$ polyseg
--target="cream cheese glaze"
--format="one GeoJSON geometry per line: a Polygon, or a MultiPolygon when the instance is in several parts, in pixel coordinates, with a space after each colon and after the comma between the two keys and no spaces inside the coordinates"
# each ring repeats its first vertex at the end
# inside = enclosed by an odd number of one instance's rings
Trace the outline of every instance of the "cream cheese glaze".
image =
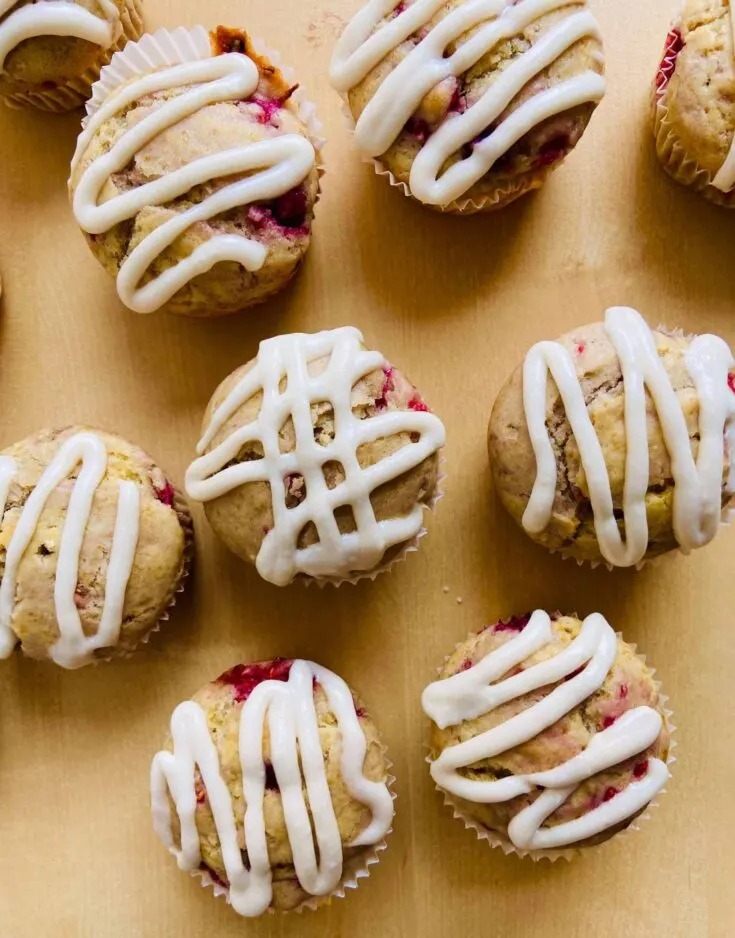
{"type": "Polygon", "coordinates": [[[256,686],[242,707],[239,728],[239,752],[245,810],[243,832],[247,861],[245,865],[230,791],[223,777],[217,750],[209,731],[204,710],[193,700],[178,705],[171,720],[173,752],[161,751],[154,758],[151,770],[151,786],[154,829],[183,870],[198,871],[201,862],[200,841],[195,819],[196,799],[195,774],[198,767],[214,819],[229,884],[229,900],[239,915],[257,916],[267,910],[272,898],[272,871],[268,853],[264,805],[266,775],[263,746],[266,727],[270,743],[270,759],[277,781],[296,874],[303,889],[314,896],[330,895],[340,883],[343,869],[342,841],[326,775],[313,696],[314,681],[322,687],[337,723],[341,739],[341,773],[348,793],[372,811],[372,821],[349,846],[356,847],[378,844],[389,831],[394,813],[392,797],[385,783],[368,779],[363,773],[367,744],[349,687],[339,676],[313,662],[298,660],[292,663],[288,681],[268,680],[256,686]],[[178,816],[181,843],[175,844],[170,799],[178,816]]]}
{"type": "MultiPolygon", "coordinates": [[[[429,205],[446,205],[461,197],[519,140],[541,122],[578,105],[601,100],[605,91],[605,78],[591,70],[568,79],[533,96],[495,127],[497,120],[523,88],[577,42],[588,37],[600,39],[599,28],[590,10],[571,12],[565,19],[549,28],[537,42],[510,64],[486,92],[466,112],[449,117],[431,134],[413,162],[408,186],[414,197],[429,205]],[[441,172],[446,159],[474,141],[472,155],[441,172]],[[492,126],[493,130],[483,140],[476,139],[492,126]]],[[[571,0],[471,0],[453,9],[424,36],[384,80],[358,119],[355,130],[357,145],[366,156],[377,158],[393,144],[427,93],[445,78],[461,76],[493,48],[519,34],[544,15],[577,3],[571,0]],[[443,55],[447,47],[468,31],[484,23],[480,30],[448,56],[443,55]]],[[[412,35],[425,28],[446,0],[416,0],[385,24],[380,22],[400,6],[398,0],[370,0],[346,28],[336,47],[330,70],[330,81],[344,95],[361,82],[389,54],[412,35]]]]}
{"type": "Polygon", "coordinates": [[[728,385],[728,373],[735,365],[731,350],[723,340],[710,334],[695,337],[686,351],[685,362],[699,399],[699,442],[696,462],[682,408],[657,350],[655,337],[639,313],[629,308],[617,307],[607,310],[604,326],[620,360],[624,380],[626,476],[624,499],[625,541],[617,525],[609,475],[598,438],[590,417],[572,357],[559,342],[539,342],[526,356],[523,377],[524,406],[528,428],[537,463],[537,476],[522,522],[529,533],[541,533],[552,519],[557,480],[556,460],[546,425],[547,381],[550,375],[558,389],[579,450],[594,514],[596,533],[602,555],[611,565],[625,567],[640,563],[648,549],[648,524],[645,499],[649,481],[649,458],[646,401],[646,389],[656,409],[670,460],[674,484],[673,528],[677,543],[686,551],[706,545],[715,537],[722,517],[723,477],[729,459],[729,472],[724,484],[726,493],[735,494],[735,395],[728,385]]]}
{"type": "Polygon", "coordinates": [[[97,0],[101,16],[91,12],[71,0],[41,0],[22,6],[10,13],[18,0],[0,0],[0,71],[2,71],[8,54],[22,42],[28,39],[43,36],[71,36],[86,40],[106,49],[113,45],[121,33],[120,13],[115,3],[110,0],[97,0]]]}
{"type": "MultiPolygon", "coordinates": [[[[78,668],[94,660],[94,650],[115,645],[121,628],[126,588],[132,570],[139,534],[139,492],[135,482],[120,481],[117,514],[107,571],[104,604],[97,634],[90,636],[84,634],[75,598],[82,545],[93,507],[95,494],[107,471],[108,453],[102,438],[92,432],[81,432],[66,440],[43,473],[21,510],[7,548],[0,590],[0,658],[9,657],[18,640],[12,627],[18,569],[33,538],[46,503],[56,489],[65,482],[81,463],[81,471],[73,484],[59,545],[54,593],[56,617],[60,635],[49,654],[53,661],[65,668],[78,668]]],[[[0,456],[0,520],[5,517],[10,488],[17,474],[17,465],[11,456],[0,456]]]]}
{"type": "Polygon", "coordinates": [[[230,53],[182,63],[139,76],[115,90],[88,119],[78,141],[71,169],[73,177],[93,137],[104,123],[140,98],[159,91],[188,86],[192,88],[166,101],[127,130],[109,150],[86,167],[73,194],[73,214],[83,230],[90,234],[102,234],[151,205],[164,205],[182,196],[197,186],[215,180],[249,172],[249,176],[221,187],[198,204],[177,213],[146,235],[123,262],[116,281],[120,299],[137,313],[152,313],[166,303],[179,289],[220,262],[235,261],[251,272],[261,269],[267,257],[267,247],[245,236],[228,234],[211,237],[174,265],[141,286],[149,267],[196,222],[206,222],[220,214],[254,202],[278,198],[302,183],[315,166],[316,154],[311,142],[297,134],[287,134],[202,157],[172,172],[100,203],[101,193],[112,176],[130,164],[138,152],[167,129],[209,104],[246,99],[256,91],[259,79],[257,64],[241,53],[230,53]]]}
{"type": "Polygon", "coordinates": [[[337,577],[375,568],[388,548],[416,537],[422,528],[423,506],[419,503],[410,515],[378,522],[369,497],[374,490],[417,466],[445,444],[445,430],[439,418],[428,412],[390,410],[361,421],[352,411],[352,388],[363,376],[388,365],[381,353],[362,349],[362,334],[350,326],[320,333],[284,335],[262,342],[255,366],[245,374],[214,413],[197,448],[199,455],[186,472],[186,491],[194,501],[207,502],[252,481],[270,482],[274,526],[265,537],[255,564],[262,577],[278,585],[287,585],[299,572],[315,577],[337,577]],[[356,451],[362,444],[403,432],[419,434],[419,438],[366,469],[360,467],[356,451]],[[257,420],[231,433],[209,452],[213,440],[242,405],[261,390],[264,396],[257,420]],[[311,403],[330,402],[334,413],[335,437],[326,447],[315,441],[311,413],[311,403]],[[295,508],[287,508],[284,479],[291,473],[303,474],[307,497],[295,508]],[[336,488],[328,489],[322,467],[333,460],[342,464],[347,478],[336,488]],[[358,530],[341,534],[334,514],[337,507],[351,505],[358,530]],[[259,440],[265,453],[262,459],[230,465],[245,444],[259,440]],[[280,452],[279,429],[291,417],[297,441],[293,452],[280,452]],[[320,543],[299,549],[298,535],[310,521],[316,526],[320,543]],[[309,375],[308,362],[329,356],[328,367],[319,375],[309,375]],[[288,379],[284,391],[279,390],[282,379],[288,379]]]}
{"type": "Polygon", "coordinates": [[[636,707],[623,714],[612,726],[595,734],[585,750],[556,768],[533,774],[511,776],[494,781],[479,781],[463,776],[462,769],[517,747],[552,726],[600,688],[614,663],[617,650],[616,634],[601,614],[588,615],[577,638],[560,653],[509,677],[502,677],[554,640],[551,619],[545,611],[537,610],[521,633],[466,670],[427,686],[422,697],[423,710],[442,729],[492,712],[501,705],[553,684],[558,685],[540,700],[500,725],[443,751],[431,764],[431,775],[439,787],[456,796],[475,803],[499,803],[542,789],[540,796],[515,816],[508,827],[508,837],[518,849],[534,850],[555,849],[591,838],[634,816],[649,804],[670,777],[664,761],[649,757],[645,773],[631,782],[625,789],[579,818],[548,827],[542,825],[586,779],[644,752],[656,741],[664,724],[659,712],[647,706],[636,707]]]}

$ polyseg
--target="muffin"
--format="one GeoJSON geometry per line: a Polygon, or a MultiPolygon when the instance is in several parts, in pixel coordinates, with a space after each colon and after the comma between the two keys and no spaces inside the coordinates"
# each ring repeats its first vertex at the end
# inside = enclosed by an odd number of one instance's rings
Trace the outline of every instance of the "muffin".
{"type": "Polygon", "coordinates": [[[191,524],[186,504],[160,468],[141,450],[113,434],[79,426],[40,432],[0,452],[0,657],[8,657],[18,643],[25,654],[36,659],[48,659],[69,670],[131,652],[164,620],[183,582],[192,545],[191,524]]]}
{"type": "Polygon", "coordinates": [[[627,568],[677,548],[687,552],[713,540],[735,494],[735,362],[725,341],[711,335],[695,337],[650,328],[635,310],[620,307],[607,310],[605,322],[582,327],[553,342],[538,342],[500,392],[490,419],[488,439],[495,486],[506,509],[538,544],[579,560],[627,568]]]}
{"type": "Polygon", "coordinates": [[[599,613],[584,619],[538,612],[491,625],[458,646],[442,667],[439,680],[427,686],[422,697],[423,710],[430,718],[431,775],[459,817],[491,843],[523,855],[556,857],[562,849],[590,847],[602,843],[629,826],[649,805],[669,779],[670,728],[653,673],[599,613]]]}
{"type": "Polygon", "coordinates": [[[314,209],[319,189],[317,122],[294,82],[264,54],[257,52],[246,31],[219,27],[209,35],[201,26],[194,30],[159,31],[119,53],[96,86],[72,164],[70,186],[74,215],[96,257],[116,280],[120,299],[135,312],[148,313],[158,310],[189,316],[215,316],[234,312],[263,301],[278,291],[295,275],[309,247],[314,209]]]}
{"type": "Polygon", "coordinates": [[[152,808],[155,831],[183,869],[200,876],[242,916],[253,917],[268,911],[293,911],[339,894],[367,874],[390,829],[394,812],[385,751],[373,721],[341,677],[310,661],[277,659],[232,668],[175,709],[164,749],[154,757],[151,773],[152,808]]]}
{"type": "Polygon", "coordinates": [[[653,119],[657,155],[667,173],[680,183],[693,187],[710,200],[726,207],[735,207],[735,53],[733,43],[733,17],[728,0],[685,0],[683,11],[667,37],[663,57],[656,75],[653,97],[653,119]]]}
{"type": "Polygon", "coordinates": [[[7,1],[0,5],[0,97],[11,106],[31,106],[50,111],[67,111],[81,106],[90,95],[92,84],[99,78],[100,69],[109,62],[114,52],[122,48],[127,40],[139,38],[143,30],[141,0],[66,0],[62,2],[37,2],[33,0],[7,1]]]}
{"type": "Polygon", "coordinates": [[[347,327],[321,333],[284,335],[262,342],[256,359],[236,370],[217,389],[207,408],[198,456],[186,473],[186,490],[192,500],[202,502],[213,529],[232,551],[255,565],[262,578],[282,587],[297,579],[338,583],[383,571],[413,548],[423,532],[424,506],[432,507],[439,493],[439,452],[445,441],[444,424],[431,412],[414,386],[378,352],[366,350],[359,330],[347,327]]]}
{"type": "Polygon", "coordinates": [[[398,0],[394,3],[370,3],[356,15],[337,44],[330,70],[331,85],[344,96],[355,127],[355,137],[359,150],[408,195],[432,208],[463,213],[497,209],[538,187],[576,146],[605,90],[604,65],[599,28],[584,0],[498,0],[484,5],[465,0],[398,0]]]}

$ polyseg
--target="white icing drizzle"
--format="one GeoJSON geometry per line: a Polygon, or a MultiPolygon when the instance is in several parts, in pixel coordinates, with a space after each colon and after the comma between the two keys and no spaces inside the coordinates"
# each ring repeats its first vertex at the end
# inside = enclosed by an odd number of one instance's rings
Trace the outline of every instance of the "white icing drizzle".
{"type": "Polygon", "coordinates": [[[193,252],[140,287],[141,281],[153,263],[193,225],[249,203],[277,198],[303,182],[315,165],[315,151],[309,140],[297,134],[287,134],[202,157],[164,176],[99,203],[102,192],[112,175],[126,168],[143,148],[167,129],[210,104],[247,99],[257,90],[259,75],[256,64],[244,54],[230,53],[178,64],[137,77],[119,88],[89,117],[80,136],[72,163],[72,177],[95,133],[107,121],[140,98],[162,90],[192,86],[189,90],[170,99],[125,131],[109,151],[101,155],[84,170],[73,197],[73,209],[77,221],[86,233],[101,234],[147,207],[163,205],[212,180],[247,173],[247,177],[218,189],[203,201],[175,214],[144,237],[124,261],[116,278],[120,299],[135,312],[149,313],[158,309],[186,284],[220,262],[235,261],[251,272],[260,269],[266,261],[267,247],[247,237],[232,234],[216,235],[196,247],[193,252]]]}
{"type": "MultiPolygon", "coordinates": [[[[432,133],[413,162],[408,185],[418,200],[431,205],[445,205],[464,195],[521,138],[544,120],[583,103],[600,101],[605,92],[605,78],[591,70],[571,78],[533,96],[499,124],[484,140],[476,139],[495,123],[524,87],[577,42],[587,37],[600,38],[599,27],[590,11],[574,12],[548,30],[494,81],[482,97],[463,113],[450,116],[432,133]],[[442,172],[446,159],[474,140],[472,155],[442,172]]],[[[366,156],[378,157],[390,148],[429,91],[448,76],[461,77],[495,46],[522,33],[527,27],[545,15],[577,2],[572,0],[471,0],[452,10],[428,32],[383,81],[356,123],[355,140],[366,156]],[[445,49],[468,31],[484,23],[475,35],[445,58],[445,49]]],[[[401,43],[428,25],[447,0],[416,0],[395,18],[379,25],[398,5],[398,0],[370,0],[349,24],[337,44],[330,69],[330,80],[337,90],[346,94],[401,43]]]]}
{"type": "Polygon", "coordinates": [[[649,482],[649,456],[646,403],[646,388],[654,403],[669,456],[674,483],[673,528],[677,542],[685,551],[704,546],[715,537],[722,517],[723,472],[726,458],[731,464],[725,492],[735,493],[735,396],[728,385],[728,373],[735,365],[731,351],[723,340],[713,335],[696,336],[685,353],[685,362],[699,399],[699,449],[695,463],[686,421],[676,393],[657,350],[655,336],[637,311],[617,306],[606,311],[605,327],[621,363],[625,394],[626,477],[623,503],[626,539],[622,539],[615,514],[610,480],[600,444],[589,414],[574,363],[568,351],[558,342],[540,342],[531,349],[525,360],[523,382],[525,415],[537,465],[537,476],[522,522],[529,533],[541,533],[551,521],[557,481],[556,461],[546,426],[547,380],[549,373],[557,386],[579,450],[593,510],[596,533],[602,555],[612,566],[627,567],[641,562],[648,548],[648,526],[645,498],[649,482]]]}
{"type": "MultiPolygon", "coordinates": [[[[726,160],[712,181],[712,186],[724,192],[731,192],[735,187],[735,133],[726,160]]],[[[735,54],[735,16],[733,13],[732,5],[728,3],[729,10],[728,13],[730,25],[730,38],[732,45],[733,54],[735,54]]]]}
{"type": "Polygon", "coordinates": [[[213,500],[248,482],[269,481],[275,524],[262,543],[256,566],[262,577],[278,585],[287,585],[299,572],[315,577],[340,577],[375,568],[388,548],[414,538],[422,528],[423,506],[418,503],[410,515],[377,522],[369,496],[375,489],[415,467],[445,444],[445,430],[439,418],[429,412],[388,411],[362,421],[352,414],[352,388],[361,378],[387,364],[381,353],[362,350],[362,334],[351,326],[319,333],[285,335],[261,342],[256,365],[246,373],[215,412],[196,450],[201,456],[188,467],[185,490],[196,502],[213,500]],[[360,468],[356,451],[362,444],[403,432],[420,433],[419,441],[405,446],[368,468],[360,468]],[[244,403],[261,390],[264,396],[257,419],[227,436],[210,452],[206,452],[217,434],[244,403]],[[325,401],[332,404],[336,436],[326,447],[315,442],[310,404],[325,401]],[[287,508],[284,479],[295,472],[305,477],[306,497],[297,507],[287,508]],[[229,466],[245,443],[260,441],[265,458],[229,466]],[[352,507],[357,531],[342,535],[333,512],[344,504],[352,507]],[[323,466],[332,460],[342,464],[347,479],[330,491],[324,477],[323,466]],[[286,454],[280,451],[279,430],[291,417],[296,437],[295,450],[286,454]],[[310,521],[316,526],[320,543],[301,549],[297,546],[299,534],[310,521]],[[308,363],[329,356],[327,368],[319,375],[309,375],[308,363]],[[283,392],[278,388],[283,378],[288,380],[283,392]]]}
{"type": "Polygon", "coordinates": [[[256,916],[267,910],[272,898],[272,872],[268,855],[264,806],[266,773],[262,740],[267,726],[270,744],[270,759],[277,781],[296,874],[303,889],[312,895],[324,896],[334,891],[342,878],[343,858],[341,838],[326,775],[313,696],[313,681],[320,685],[337,720],[341,741],[341,772],[346,789],[353,798],[371,808],[372,822],[349,846],[375,845],[387,835],[393,818],[393,800],[385,783],[369,780],[363,773],[367,744],[348,685],[337,675],[311,661],[295,660],[291,667],[288,681],[268,680],[256,686],[242,707],[238,737],[245,807],[243,831],[249,871],[243,861],[231,793],[222,775],[217,750],[209,732],[204,710],[194,700],[179,704],[170,720],[174,752],[160,751],[154,758],[151,771],[152,811],[155,831],[185,871],[197,870],[201,864],[200,840],[195,821],[196,798],[194,770],[199,769],[214,819],[230,888],[228,897],[234,909],[243,916],[256,916]],[[180,847],[175,845],[169,796],[175,805],[180,827],[180,847]]]}
{"type": "Polygon", "coordinates": [[[543,829],[542,824],[587,779],[641,753],[654,744],[664,724],[658,712],[644,705],[624,713],[612,726],[595,734],[585,750],[561,765],[548,771],[484,782],[464,777],[460,770],[485,759],[490,759],[529,741],[556,723],[599,689],[616,660],[617,635],[601,614],[588,615],[577,638],[558,654],[503,680],[503,676],[554,640],[550,616],[538,609],[522,632],[470,668],[427,686],[422,697],[423,710],[442,729],[490,713],[504,704],[552,684],[559,684],[538,702],[490,730],[444,750],[431,765],[431,775],[441,788],[467,801],[486,804],[504,802],[539,788],[545,789],[532,804],[519,812],[508,826],[508,837],[517,848],[535,850],[557,848],[588,839],[630,818],[644,808],[667,781],[670,772],[662,759],[648,758],[647,771],[612,798],[574,820],[543,829]]]}
{"type": "MultiPolygon", "coordinates": [[[[133,565],[139,534],[139,492],[135,482],[120,481],[118,508],[107,573],[104,604],[98,630],[94,636],[85,636],[75,601],[82,545],[93,507],[94,496],[107,471],[108,454],[103,440],[92,432],[79,432],[65,441],[47,467],[22,508],[6,550],[5,563],[0,589],[0,658],[8,657],[19,640],[12,628],[18,570],[25,554],[32,541],[45,506],[52,493],[67,480],[81,462],[82,468],[73,485],[59,544],[54,591],[56,617],[60,635],[50,652],[51,659],[63,667],[73,669],[92,662],[95,649],[114,646],[119,638],[126,589],[133,565]]],[[[0,459],[0,523],[6,512],[9,489],[17,474],[17,465],[11,457],[3,455],[0,459]]]]}
{"type": "Polygon", "coordinates": [[[0,0],[0,72],[9,53],[25,40],[42,36],[71,36],[86,40],[104,48],[111,47],[121,33],[120,13],[115,3],[110,0],[97,0],[103,17],[94,14],[71,0],[41,0],[24,5],[6,16],[18,0],[0,0]]]}

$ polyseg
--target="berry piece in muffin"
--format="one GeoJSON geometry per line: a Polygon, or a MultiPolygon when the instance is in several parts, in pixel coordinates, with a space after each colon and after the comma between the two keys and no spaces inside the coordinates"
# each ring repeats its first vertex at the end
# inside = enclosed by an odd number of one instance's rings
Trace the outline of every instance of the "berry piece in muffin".
{"type": "Polygon", "coordinates": [[[472,212],[499,208],[539,186],[578,143],[605,88],[600,30],[587,5],[579,0],[500,0],[482,5],[465,0],[370,0],[349,24],[335,50],[330,75],[333,86],[345,96],[355,124],[355,138],[359,148],[419,202],[446,211],[472,212]]]}
{"type": "Polygon", "coordinates": [[[237,913],[251,918],[268,910],[292,911],[319,897],[328,897],[365,870],[380,849],[393,821],[393,801],[389,790],[385,752],[374,723],[341,677],[310,661],[278,659],[231,668],[173,711],[170,737],[154,759],[151,776],[154,828],[184,870],[204,874],[221,888],[237,913]]]}
{"type": "MultiPolygon", "coordinates": [[[[95,256],[117,281],[118,293],[128,307],[143,314],[159,310],[190,316],[211,316],[231,313],[264,300],[280,290],[298,270],[310,243],[313,214],[319,188],[318,147],[297,100],[298,85],[288,82],[282,71],[254,49],[247,32],[220,27],[210,35],[201,27],[184,36],[196,49],[196,59],[143,72],[112,88],[102,87],[79,138],[69,183],[74,213],[95,256]]],[[[157,51],[156,36],[141,39],[141,49],[157,51]]]]}
{"type": "Polygon", "coordinates": [[[141,0],[64,0],[60,2],[38,2],[34,0],[6,1],[0,5],[0,97],[13,107],[28,106],[50,111],[61,112],[79,107],[90,97],[92,84],[98,79],[100,70],[127,41],[137,39],[143,31],[141,0]]]}
{"type": "Polygon", "coordinates": [[[97,660],[131,652],[150,635],[166,614],[185,576],[192,543],[191,523],[186,504],[163,473],[144,452],[115,435],[83,427],[41,431],[0,453],[0,657],[7,657],[18,644],[29,657],[51,660],[65,668],[77,668],[97,660]]]}
{"type": "Polygon", "coordinates": [[[653,115],[657,155],[665,170],[676,180],[699,191],[709,200],[728,207],[735,207],[735,34],[732,7],[726,0],[685,0],[683,11],[672,27],[666,39],[664,53],[654,82],[653,115]]]}
{"type": "Polygon", "coordinates": [[[735,494],[735,361],[725,341],[713,335],[694,337],[650,329],[638,313],[629,308],[611,308],[603,323],[582,327],[554,342],[538,343],[502,389],[493,408],[488,437],[495,486],[506,509],[537,543],[576,559],[628,567],[681,546],[685,551],[706,545],[716,536],[722,515],[735,494]]]}
{"type": "Polygon", "coordinates": [[[258,357],[229,376],[216,391],[207,409],[198,458],[187,471],[186,486],[191,499],[203,502],[210,524],[233,552],[256,565],[261,577],[284,586],[297,577],[336,582],[379,571],[405,552],[422,532],[424,506],[432,505],[438,490],[439,452],[445,440],[444,427],[406,378],[377,352],[367,351],[358,330],[348,327],[312,335],[296,333],[261,342],[258,357]]]}
{"type": "Polygon", "coordinates": [[[440,679],[427,687],[421,701],[430,720],[431,775],[463,817],[493,843],[533,853],[600,844],[628,826],[653,800],[668,779],[669,726],[653,673],[598,613],[584,619],[540,612],[489,626],[457,647],[440,672],[440,679]]]}

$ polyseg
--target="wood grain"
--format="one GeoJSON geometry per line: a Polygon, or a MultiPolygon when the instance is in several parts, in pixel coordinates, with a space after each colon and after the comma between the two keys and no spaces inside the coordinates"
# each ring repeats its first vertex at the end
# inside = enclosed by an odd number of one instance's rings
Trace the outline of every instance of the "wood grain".
{"type": "MultiPolygon", "coordinates": [[[[609,92],[578,149],[542,192],[494,216],[464,220],[436,216],[393,192],[358,160],[326,76],[331,46],[359,0],[215,0],[209,24],[243,25],[281,50],[319,106],[328,134],[327,168],[312,252],[298,283],[273,304],[214,323],[134,315],[118,304],[113,284],[88,252],[69,212],[65,183],[79,118],[0,111],[0,268],[4,289],[0,331],[3,447],[45,425],[87,421],[116,430],[146,448],[180,482],[193,452],[203,408],[219,380],[255,353],[259,339],[280,332],[353,324],[413,378],[449,428],[447,492],[419,555],[378,583],[327,591],[272,588],[225,551],[197,511],[199,555],[195,575],[170,624],[145,654],[123,663],[69,673],[17,658],[0,664],[0,933],[5,938],[172,938],[348,935],[352,938],[491,934],[511,938],[645,937],[722,938],[732,934],[730,893],[735,867],[731,792],[735,735],[732,706],[735,531],[690,558],[670,557],[638,574],[579,568],[543,553],[517,530],[492,495],[484,443],[489,409],[503,381],[531,343],[601,317],[606,304],[636,305],[652,322],[717,333],[735,343],[734,217],[670,182],[656,165],[648,123],[648,91],[675,2],[593,1],[607,41],[609,92]],[[669,793],[642,833],[620,839],[574,864],[537,864],[509,859],[479,843],[442,806],[425,769],[419,694],[453,644],[492,618],[537,607],[603,613],[655,662],[676,713],[680,758],[669,793]],[[232,663],[277,655],[315,657],[357,686],[381,724],[394,761],[399,797],[395,831],[383,860],[357,893],[321,912],[246,923],[177,869],[150,829],[147,772],[174,705],[232,663]]],[[[148,28],[198,23],[205,8],[194,0],[147,0],[148,28]]]]}

